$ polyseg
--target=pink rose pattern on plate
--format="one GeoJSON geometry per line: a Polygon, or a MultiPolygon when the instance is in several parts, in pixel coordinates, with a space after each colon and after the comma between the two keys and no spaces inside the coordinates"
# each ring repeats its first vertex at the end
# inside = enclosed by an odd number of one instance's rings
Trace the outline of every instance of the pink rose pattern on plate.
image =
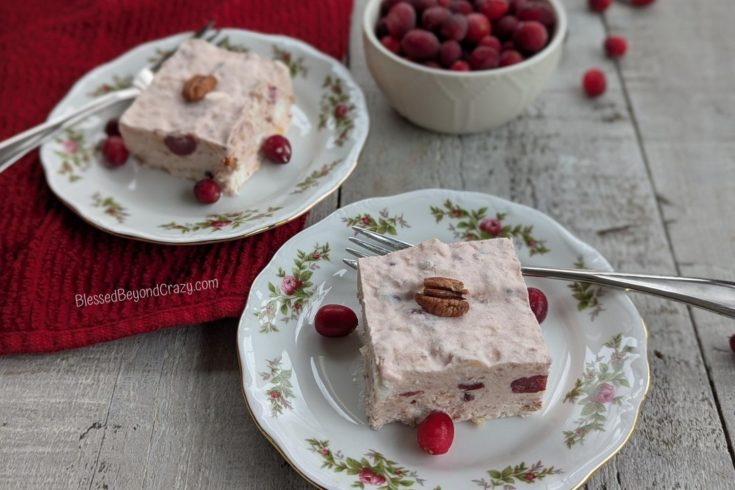
{"type": "Polygon", "coordinates": [[[315,170],[304,179],[296,185],[294,190],[290,192],[291,195],[300,194],[313,187],[317,186],[319,181],[324,177],[326,177],[342,160],[336,160],[328,164],[323,165],[320,170],[315,170]]]}
{"type": "Polygon", "coordinates": [[[408,222],[404,219],[403,214],[395,214],[391,216],[388,210],[385,208],[379,211],[377,218],[369,213],[364,213],[350,217],[346,217],[341,220],[349,227],[354,226],[359,226],[366,229],[380,234],[397,235],[397,228],[410,228],[408,222]]]}
{"type": "Polygon", "coordinates": [[[254,313],[261,325],[260,333],[278,332],[279,328],[276,323],[278,314],[282,315],[280,322],[285,323],[298,318],[308,304],[315,292],[311,279],[314,271],[319,268],[319,261],[329,261],[330,248],[328,243],[321,245],[317,243],[309,253],[298,249],[290,274],[283,267],[279,267],[276,275],[281,281],[268,283],[269,297],[265,304],[254,313]]]}
{"type": "Polygon", "coordinates": [[[90,165],[93,153],[92,147],[87,144],[83,133],[72,128],[65,130],[63,136],[56,138],[56,141],[61,147],[53,152],[61,159],[61,165],[58,171],[59,175],[66,175],[70,183],[82,179],[79,173],[88,169],[90,165]]]}
{"type": "Polygon", "coordinates": [[[621,333],[611,338],[594,358],[586,363],[582,377],[576,380],[575,386],[566,395],[563,401],[580,405],[582,409],[578,418],[574,420],[575,426],[572,430],[563,431],[564,441],[567,447],[571,448],[578,443],[583,443],[590,432],[601,432],[605,430],[605,425],[612,407],[623,405],[623,396],[619,394],[620,389],[630,388],[630,383],[626,376],[625,369],[629,363],[637,357],[632,339],[624,338],[621,333]]]}
{"type": "Polygon", "coordinates": [[[354,112],[355,107],[351,100],[349,95],[345,90],[342,80],[337,77],[327,76],[324,81],[322,86],[325,90],[320,103],[319,129],[324,129],[333,128],[336,133],[334,144],[339,147],[343,146],[348,139],[354,127],[354,112]]]}
{"type": "Polygon", "coordinates": [[[266,398],[270,401],[272,417],[277,417],[282,414],[284,410],[289,410],[293,408],[290,400],[294,397],[293,387],[291,382],[292,370],[282,368],[282,359],[280,356],[274,359],[266,360],[267,364],[268,370],[260,373],[261,378],[267,382],[266,389],[266,398]]]}
{"type": "MultiPolygon", "coordinates": [[[[574,282],[568,285],[572,292],[575,300],[577,300],[577,308],[579,312],[587,310],[591,321],[594,321],[600,313],[604,312],[600,299],[604,294],[605,290],[598,286],[582,282],[574,282]]],[[[582,256],[580,256],[573,266],[578,269],[586,269],[587,266],[582,256]]]]}
{"type": "Polygon", "coordinates": [[[256,209],[252,209],[236,212],[209,215],[204,219],[200,221],[191,223],[179,223],[174,221],[160,225],[159,228],[174,231],[178,231],[183,234],[209,229],[212,233],[226,228],[235,229],[243,224],[272,217],[275,212],[279,211],[282,207],[270,207],[263,211],[256,209]]]}
{"type": "Polygon", "coordinates": [[[545,466],[541,461],[540,461],[528,467],[524,461],[514,466],[508,466],[501,470],[488,470],[489,481],[483,478],[478,480],[473,480],[473,482],[485,490],[500,488],[504,490],[516,490],[516,483],[531,484],[543,480],[546,476],[563,473],[563,471],[553,466],[545,466]]]}

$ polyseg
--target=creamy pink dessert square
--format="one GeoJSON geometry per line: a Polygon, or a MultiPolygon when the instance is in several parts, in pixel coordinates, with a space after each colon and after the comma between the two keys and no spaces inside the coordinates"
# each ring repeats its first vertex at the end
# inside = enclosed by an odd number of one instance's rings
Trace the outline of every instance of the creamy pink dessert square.
{"type": "Polygon", "coordinates": [[[256,54],[232,52],[202,40],[192,39],[182,43],[176,52],[161,67],[150,86],[137,98],[120,119],[120,131],[128,149],[146,164],[185,178],[199,180],[211,173],[227,195],[236,195],[242,185],[261,165],[260,147],[264,139],[271,135],[286,133],[291,121],[291,108],[294,98],[289,70],[284,64],[264,58],[256,54]],[[217,84],[209,89],[200,100],[187,100],[183,95],[184,85],[196,75],[215,78],[217,84]]]}
{"type": "Polygon", "coordinates": [[[521,274],[520,263],[510,239],[500,239],[448,244],[433,239],[411,248],[383,256],[360,258],[358,264],[358,295],[362,305],[364,319],[361,333],[364,344],[362,351],[366,375],[366,409],[370,424],[375,429],[396,420],[410,425],[419,422],[432,411],[443,411],[456,420],[478,420],[529,414],[541,408],[551,358],[538,323],[529,306],[526,284],[521,274]],[[466,291],[464,298],[469,307],[464,315],[453,317],[436,316],[417,303],[416,293],[422,290],[425,279],[433,277],[451,278],[462,282],[466,291]]]}

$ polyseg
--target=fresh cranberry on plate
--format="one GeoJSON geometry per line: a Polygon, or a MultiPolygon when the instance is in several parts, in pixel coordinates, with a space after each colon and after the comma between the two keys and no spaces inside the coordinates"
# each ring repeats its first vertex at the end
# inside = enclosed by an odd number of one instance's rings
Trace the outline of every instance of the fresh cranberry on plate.
{"type": "Polygon", "coordinates": [[[105,139],[102,145],[102,154],[107,164],[111,167],[118,167],[124,165],[128,159],[129,153],[121,137],[119,136],[110,136],[105,139]]]}
{"type": "Polygon", "coordinates": [[[420,447],[429,454],[434,455],[438,455],[445,454],[450,448],[453,442],[454,434],[454,425],[452,419],[446,413],[440,412],[432,412],[418,425],[417,432],[417,440],[420,447]]]}
{"type": "Polygon", "coordinates": [[[317,312],[315,319],[315,327],[317,332],[321,335],[327,337],[342,337],[350,334],[358,326],[358,320],[357,316],[353,310],[346,306],[335,304],[328,304],[321,307],[317,312]]]}
{"type": "Polygon", "coordinates": [[[263,153],[272,163],[285,164],[289,162],[291,158],[292,152],[291,144],[287,138],[281,135],[274,135],[267,138],[263,143],[261,149],[263,153]]]}

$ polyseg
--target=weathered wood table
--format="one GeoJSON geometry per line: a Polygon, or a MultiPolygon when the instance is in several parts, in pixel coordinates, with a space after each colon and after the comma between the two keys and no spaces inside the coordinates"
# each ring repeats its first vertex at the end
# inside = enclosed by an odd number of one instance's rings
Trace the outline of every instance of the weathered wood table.
{"type": "MultiPolygon", "coordinates": [[[[618,270],[735,278],[735,36],[731,35],[735,16],[730,0],[665,0],[646,10],[616,5],[603,18],[589,13],[581,0],[565,0],[571,23],[562,66],[540,98],[523,116],[492,133],[460,137],[434,135],[411,126],[392,111],[370,77],[363,58],[359,22],[363,1],[357,4],[348,65],[366,92],[373,127],[357,170],[341,189],[310,214],[313,223],[342,205],[364,198],[429,187],[443,187],[487,192],[539,208],[600,250],[618,270]],[[578,86],[584,69],[602,65],[608,74],[609,92],[593,102],[584,98],[578,86]],[[601,42],[608,31],[629,37],[630,53],[618,66],[602,58],[601,42]]],[[[280,457],[252,424],[242,401],[235,347],[236,321],[173,329],[55,355],[0,358],[0,488],[214,488],[293,489],[310,488],[280,457]]],[[[637,295],[634,300],[648,323],[652,386],[635,434],[621,452],[589,480],[588,487],[612,489],[735,488],[732,439],[735,432],[735,355],[728,350],[727,338],[735,332],[734,320],[637,295]]]]}

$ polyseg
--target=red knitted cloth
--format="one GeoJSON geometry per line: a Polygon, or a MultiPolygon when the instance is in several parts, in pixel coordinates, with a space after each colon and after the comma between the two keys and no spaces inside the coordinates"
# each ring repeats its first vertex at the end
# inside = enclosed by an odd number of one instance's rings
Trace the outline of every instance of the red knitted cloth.
{"type": "MultiPolygon", "coordinates": [[[[171,326],[203,322],[241,314],[252,281],[282,243],[303,227],[303,218],[254,237],[213,245],[176,247],[153,245],[114,237],[92,228],[63,206],[47,187],[36,150],[0,175],[0,354],[40,352],[72,348],[171,326]],[[77,308],[76,295],[110,293],[120,288],[131,291],[163,284],[193,283],[216,278],[218,289],[77,308]]],[[[219,27],[238,27],[299,37],[340,60],[346,52],[352,0],[215,0],[203,1],[115,0],[83,1],[25,0],[18,2],[0,2],[0,16],[3,20],[0,43],[0,140],[40,122],[80,76],[97,65],[110,60],[142,42],[203,26],[211,18],[219,27]]]]}

